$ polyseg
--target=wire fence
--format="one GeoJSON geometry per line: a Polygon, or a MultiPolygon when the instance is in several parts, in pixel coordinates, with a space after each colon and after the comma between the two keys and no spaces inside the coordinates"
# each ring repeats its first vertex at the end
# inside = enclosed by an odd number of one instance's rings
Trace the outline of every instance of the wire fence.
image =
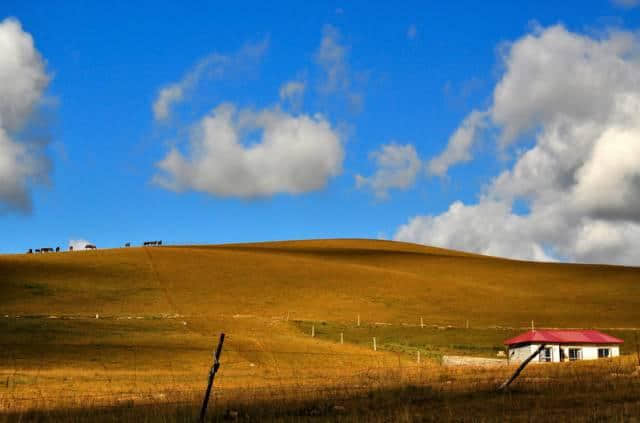
{"type": "MultiPolygon", "coordinates": [[[[217,380],[214,396],[217,400],[230,400],[234,398],[256,398],[283,399],[296,397],[352,394],[386,386],[395,386],[410,378],[433,387],[445,388],[453,383],[450,373],[426,359],[421,363],[406,352],[385,351],[382,343],[378,344],[380,351],[354,351],[358,347],[336,344],[323,346],[321,350],[310,351],[267,346],[249,334],[238,336],[228,333],[221,362],[222,366],[217,380]]],[[[45,360],[49,344],[44,343],[37,355],[41,358],[33,369],[33,360],[22,362],[15,350],[37,346],[32,341],[0,346],[0,352],[5,351],[6,361],[0,363],[0,409],[54,402],[107,407],[127,401],[157,403],[165,405],[192,405],[200,399],[205,386],[208,367],[184,370],[185,361],[173,360],[169,352],[160,355],[163,366],[156,365],[152,371],[137,370],[136,353],[159,348],[152,345],[137,345],[133,336],[112,348],[130,348],[134,363],[119,373],[113,370],[114,366],[105,359],[92,364],[103,367],[103,372],[95,372],[88,380],[68,382],[65,376],[50,375],[45,360]],[[103,386],[105,390],[91,390],[96,386],[103,386]],[[50,392],[51,386],[56,386],[56,392],[50,392]],[[22,383],[20,379],[29,379],[29,383],[22,383]]],[[[144,248],[151,271],[166,300],[170,312],[156,315],[99,315],[85,314],[63,315],[0,315],[4,319],[36,319],[137,321],[160,320],[181,322],[188,332],[210,339],[210,334],[191,324],[192,316],[188,316],[179,308],[154,264],[152,250],[144,248]]],[[[487,326],[470,325],[469,321],[426,323],[423,318],[416,318],[414,323],[365,322],[358,316],[351,326],[403,327],[512,330],[528,328],[528,326],[491,325],[487,326]]],[[[463,374],[457,374],[455,378],[478,385],[495,383],[506,371],[479,367],[463,374]]],[[[183,345],[184,349],[210,358],[212,349],[201,345],[183,345]]],[[[80,344],[56,342],[54,346],[72,349],[92,348],[92,344],[80,344]]],[[[289,321],[290,315],[283,315],[278,320],[289,321]]],[[[311,325],[315,320],[296,320],[311,325]]],[[[636,328],[617,328],[621,330],[639,330],[636,328]]],[[[236,318],[232,315],[219,318],[236,318]]]]}

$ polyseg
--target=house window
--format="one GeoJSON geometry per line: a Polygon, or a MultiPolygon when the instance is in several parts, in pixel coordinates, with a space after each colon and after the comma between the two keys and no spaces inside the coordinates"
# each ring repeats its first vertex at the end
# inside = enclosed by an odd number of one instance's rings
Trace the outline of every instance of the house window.
{"type": "Polygon", "coordinates": [[[598,348],[598,358],[606,358],[610,356],[610,349],[608,348],[598,348]]]}
{"type": "Polygon", "coordinates": [[[539,357],[540,362],[551,362],[552,360],[552,348],[548,347],[542,350],[539,354],[540,359],[539,357]]]}
{"type": "Polygon", "coordinates": [[[580,348],[569,348],[568,351],[569,359],[570,361],[581,360],[582,358],[582,352],[580,348]]]}

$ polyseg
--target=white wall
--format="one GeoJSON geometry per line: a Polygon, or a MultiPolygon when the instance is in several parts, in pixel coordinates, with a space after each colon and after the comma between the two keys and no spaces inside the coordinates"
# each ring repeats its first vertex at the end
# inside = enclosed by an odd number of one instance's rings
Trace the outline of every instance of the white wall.
{"type": "MultiPolygon", "coordinates": [[[[598,359],[598,348],[609,348],[610,352],[610,357],[615,357],[619,356],[619,346],[615,345],[571,345],[547,344],[547,347],[552,348],[552,362],[560,362],[560,347],[564,350],[565,361],[569,361],[569,348],[577,348],[581,349],[582,356],[582,360],[589,360],[598,359]]],[[[541,344],[528,344],[525,345],[509,349],[508,357],[511,362],[522,362],[534,352],[541,344]]],[[[539,355],[531,361],[533,362],[540,362],[539,355]]]]}
{"type": "Polygon", "coordinates": [[[521,346],[514,348],[509,348],[508,354],[508,358],[510,362],[521,362],[531,355],[535,349],[530,343],[526,345],[521,346]]]}

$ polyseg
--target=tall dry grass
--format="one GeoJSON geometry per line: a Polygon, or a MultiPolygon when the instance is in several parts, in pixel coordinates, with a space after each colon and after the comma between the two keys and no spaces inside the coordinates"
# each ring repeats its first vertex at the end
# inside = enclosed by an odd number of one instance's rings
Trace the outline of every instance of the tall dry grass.
{"type": "MultiPolygon", "coordinates": [[[[210,421],[345,421],[400,422],[423,421],[539,421],[555,418],[564,421],[632,421],[640,415],[640,377],[634,357],[622,357],[599,361],[530,365],[507,392],[497,392],[496,387],[513,371],[513,367],[445,367],[432,363],[422,366],[372,370],[358,374],[345,375],[340,383],[334,380],[314,384],[298,383],[223,389],[215,389],[209,416],[210,421]]],[[[6,398],[1,403],[5,410],[0,415],[1,422],[26,421],[155,421],[172,422],[193,421],[198,412],[202,391],[170,392],[161,396],[140,396],[105,400],[76,398],[75,402],[32,402],[29,407],[18,406],[6,398]]]]}

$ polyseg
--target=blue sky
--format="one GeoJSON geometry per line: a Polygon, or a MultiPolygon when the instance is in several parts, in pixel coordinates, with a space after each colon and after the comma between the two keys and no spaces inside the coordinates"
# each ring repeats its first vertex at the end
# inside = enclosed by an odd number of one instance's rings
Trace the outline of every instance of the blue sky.
{"type": "MultiPolygon", "coordinates": [[[[523,258],[635,263],[637,250],[621,241],[604,252],[585,251],[586,244],[542,234],[526,234],[531,249],[509,255],[512,233],[498,246],[481,234],[462,236],[463,222],[453,235],[437,226],[456,202],[482,208],[487,185],[514,166],[522,153],[540,144],[534,128],[547,128],[550,121],[532,120],[532,130],[518,133],[517,141],[504,148],[498,141],[517,116],[491,115],[490,123],[477,125],[470,159],[455,160],[442,172],[429,171],[429,163],[450,145],[452,136],[474,109],[482,113],[493,110],[495,89],[510,71],[504,58],[515,57],[509,46],[531,34],[542,40],[550,27],[560,24],[565,32],[595,42],[612,39],[612,29],[636,36],[640,8],[608,2],[453,2],[427,6],[422,2],[340,2],[282,3],[267,7],[263,1],[220,5],[212,3],[138,2],[133,7],[125,2],[35,2],[4,0],[0,6],[0,21],[12,17],[33,40],[51,79],[22,127],[8,132],[16,144],[31,136],[25,128],[40,125],[36,136],[46,142],[43,152],[51,164],[47,184],[26,177],[31,207],[11,206],[0,209],[0,252],[21,252],[31,247],[67,245],[69,240],[84,239],[108,248],[157,238],[169,243],[209,243],[333,237],[385,237],[523,258]],[[216,142],[216,132],[198,138],[197,127],[222,104],[233,104],[242,146],[248,149],[261,142],[261,122],[297,122],[306,116],[309,132],[327,124],[342,154],[315,164],[316,157],[330,150],[309,144],[319,152],[301,153],[301,163],[278,165],[280,150],[270,150],[244,165],[243,156],[221,159],[218,150],[193,154],[194,142],[216,142]],[[154,116],[153,106],[162,89],[173,85],[187,89],[165,120],[154,116]],[[371,154],[389,145],[408,147],[398,153],[401,163],[373,179],[380,166],[371,154]],[[304,95],[295,105],[278,94],[285,83],[293,81],[304,85],[304,95]],[[185,161],[180,171],[158,167],[174,147],[185,161]],[[181,85],[201,62],[207,70],[195,82],[181,85]],[[264,168],[260,178],[276,180],[266,189],[247,166],[264,168]],[[234,171],[251,173],[256,187],[248,189],[234,171]],[[310,169],[299,182],[286,180],[301,167],[310,169]],[[258,48],[255,58],[242,58],[246,48],[258,48]],[[209,157],[189,174],[199,154],[209,157]],[[633,251],[619,261],[617,251],[624,247],[633,251]],[[415,157],[413,170],[404,168],[408,156],[415,157]],[[323,41],[335,50],[322,57],[323,41]],[[356,174],[368,182],[356,184],[356,174]],[[249,119],[248,129],[237,122],[249,119]]],[[[635,218],[605,217],[597,210],[571,222],[579,230],[602,223],[619,225],[605,233],[636,231],[635,218]]],[[[541,202],[535,195],[520,193],[507,202],[508,219],[531,216],[541,202]]],[[[611,215],[633,215],[633,200],[611,215]]],[[[632,47],[621,56],[636,55],[632,47]]],[[[286,156],[287,164],[299,158],[286,156]]]]}

